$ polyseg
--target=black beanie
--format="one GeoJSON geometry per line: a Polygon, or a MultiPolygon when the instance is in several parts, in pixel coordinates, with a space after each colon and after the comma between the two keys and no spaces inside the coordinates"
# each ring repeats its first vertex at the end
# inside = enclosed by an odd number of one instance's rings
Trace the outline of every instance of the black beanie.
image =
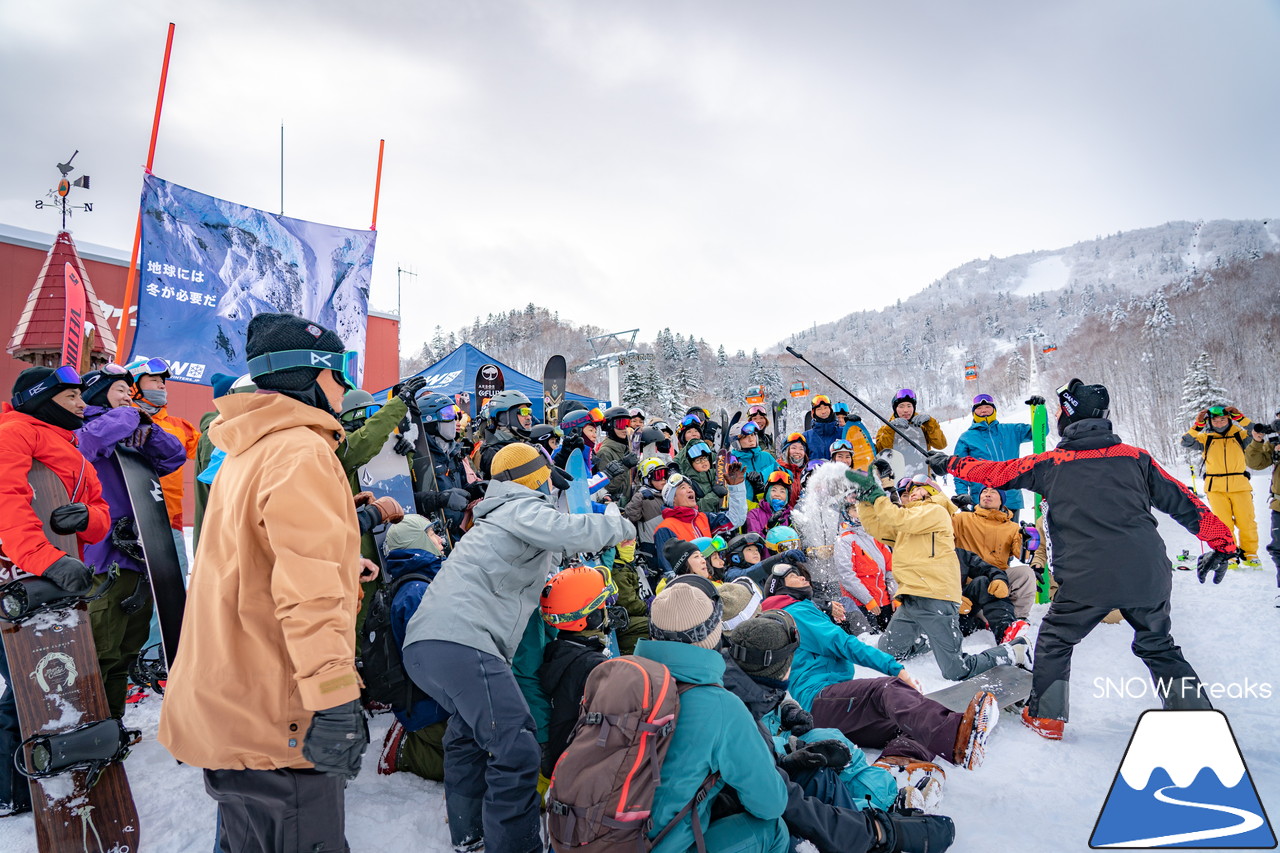
{"type": "Polygon", "coordinates": [[[30,367],[23,370],[15,380],[12,391],[13,399],[43,383],[48,385],[38,393],[14,406],[17,411],[58,427],[69,430],[76,430],[83,426],[84,420],[56,403],[53,399],[57,394],[66,389],[80,387],[59,382],[54,378],[55,369],[47,367],[30,367]]]}
{"type": "MultiPolygon", "coordinates": [[[[260,313],[253,317],[248,326],[245,351],[246,359],[251,360],[264,354],[298,350],[311,350],[340,353],[345,350],[344,343],[336,333],[302,317],[285,313],[260,313]]],[[[257,387],[264,390],[287,391],[306,391],[315,383],[321,369],[309,367],[296,367],[259,375],[253,379],[257,387]]]]}
{"type": "Polygon", "coordinates": [[[799,645],[798,636],[793,617],[782,610],[767,611],[745,621],[727,634],[730,654],[746,674],[753,677],[781,680],[785,678],[791,666],[794,654],[799,645]]]}
{"type": "Polygon", "coordinates": [[[1057,394],[1062,411],[1059,420],[1060,428],[1078,421],[1093,418],[1106,418],[1109,414],[1109,393],[1106,387],[1100,384],[1086,385],[1074,378],[1057,394]]]}
{"type": "Polygon", "coordinates": [[[127,373],[122,374],[108,373],[101,370],[94,370],[85,374],[82,378],[82,397],[86,405],[105,407],[106,403],[105,397],[108,390],[113,386],[116,381],[123,381],[132,387],[131,375],[127,373]]]}
{"type": "Polygon", "coordinates": [[[698,548],[691,542],[678,539],[670,539],[663,548],[663,555],[675,575],[688,573],[687,562],[690,556],[696,553],[700,553],[698,548]]]}

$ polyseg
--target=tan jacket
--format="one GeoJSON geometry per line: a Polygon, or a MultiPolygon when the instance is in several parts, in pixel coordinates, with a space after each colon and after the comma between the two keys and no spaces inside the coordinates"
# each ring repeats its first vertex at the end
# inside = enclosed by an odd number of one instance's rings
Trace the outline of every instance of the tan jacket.
{"type": "Polygon", "coordinates": [[[1022,546],[1021,527],[1012,520],[1012,513],[1005,510],[977,508],[972,512],[958,512],[951,518],[957,547],[973,552],[985,561],[1000,569],[1007,569],[1010,559],[1021,552],[1022,546]]]}
{"type": "Polygon", "coordinates": [[[272,769],[312,767],[302,756],[302,743],[313,713],[359,698],[360,683],[355,668],[355,621],[358,604],[359,529],[347,480],[334,451],[342,432],[334,417],[278,393],[226,395],[215,401],[221,416],[209,427],[212,442],[228,453],[212,486],[190,582],[180,647],[168,681],[159,727],[159,740],[178,761],[208,769],[272,769]]]}
{"type": "Polygon", "coordinates": [[[1260,442],[1255,441],[1245,448],[1244,454],[1246,463],[1250,469],[1263,470],[1274,465],[1270,488],[1270,510],[1280,512],[1280,460],[1280,451],[1275,444],[1266,441],[1260,442]]]}
{"type": "Polygon", "coordinates": [[[873,505],[860,505],[860,515],[864,528],[875,537],[893,547],[893,572],[898,584],[896,596],[911,595],[960,603],[961,598],[960,567],[955,551],[949,499],[944,495],[934,495],[929,500],[911,503],[903,507],[896,506],[886,497],[878,498],[873,505]]]}

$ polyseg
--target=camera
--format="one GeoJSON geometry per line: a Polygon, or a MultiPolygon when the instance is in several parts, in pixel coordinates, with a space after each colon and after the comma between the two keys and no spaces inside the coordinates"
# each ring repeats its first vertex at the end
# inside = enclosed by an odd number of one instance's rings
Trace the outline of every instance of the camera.
{"type": "Polygon", "coordinates": [[[1258,422],[1253,424],[1253,429],[1259,433],[1267,436],[1266,440],[1270,443],[1275,444],[1280,444],[1280,419],[1271,423],[1264,423],[1258,422]]]}

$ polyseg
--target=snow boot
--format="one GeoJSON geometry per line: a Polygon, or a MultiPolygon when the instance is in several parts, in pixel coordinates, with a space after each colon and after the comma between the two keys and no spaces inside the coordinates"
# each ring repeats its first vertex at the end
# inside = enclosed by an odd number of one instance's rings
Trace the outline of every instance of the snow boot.
{"type": "Polygon", "coordinates": [[[985,757],[985,743],[998,722],[1000,709],[995,695],[987,691],[979,691],[971,701],[963,716],[954,750],[953,763],[966,769],[972,770],[980,766],[985,757]]]}
{"type": "Polygon", "coordinates": [[[1007,644],[1012,642],[1015,639],[1024,635],[1030,628],[1029,622],[1024,619],[1017,619],[1006,629],[1001,639],[1001,643],[1007,644]]]}
{"type": "Polygon", "coordinates": [[[1064,733],[1065,722],[1058,720],[1030,716],[1028,708],[1023,707],[1021,716],[1023,724],[1045,739],[1052,740],[1062,740],[1064,733]]]}
{"type": "Polygon", "coordinates": [[[390,775],[396,773],[398,769],[398,761],[403,748],[406,731],[405,727],[398,720],[393,722],[386,734],[377,765],[377,774],[382,775],[390,775]]]}
{"type": "Polygon", "coordinates": [[[1246,555],[1244,559],[1244,565],[1253,570],[1261,570],[1262,566],[1260,559],[1255,553],[1250,555],[1246,555]]]}
{"type": "Polygon", "coordinates": [[[938,815],[926,815],[916,809],[904,809],[894,806],[887,812],[868,808],[867,813],[875,828],[875,841],[870,849],[870,853],[931,853],[948,849],[954,843],[955,827],[951,818],[938,815]]]}
{"type": "Polygon", "coordinates": [[[1025,636],[1018,636],[1011,641],[1001,644],[1009,653],[1011,664],[1018,667],[1029,670],[1032,668],[1031,646],[1025,636]]]}

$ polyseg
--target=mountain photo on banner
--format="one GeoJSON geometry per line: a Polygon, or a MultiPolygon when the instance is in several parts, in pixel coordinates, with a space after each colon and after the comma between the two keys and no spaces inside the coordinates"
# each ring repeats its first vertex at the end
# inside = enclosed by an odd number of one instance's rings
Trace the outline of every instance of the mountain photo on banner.
{"type": "Polygon", "coordinates": [[[142,241],[136,331],[131,356],[162,357],[170,363],[172,379],[208,385],[214,373],[240,375],[246,371],[244,347],[249,319],[261,312],[293,312],[336,331],[348,349],[364,353],[369,290],[376,235],[374,230],[348,229],[291,218],[222,200],[147,174],[144,178],[142,201],[142,241]]]}

